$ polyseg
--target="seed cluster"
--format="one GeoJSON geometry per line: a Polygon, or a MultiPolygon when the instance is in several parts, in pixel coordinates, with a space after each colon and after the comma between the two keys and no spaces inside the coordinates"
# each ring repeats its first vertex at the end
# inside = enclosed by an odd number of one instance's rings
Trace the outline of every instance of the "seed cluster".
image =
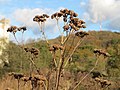
{"type": "Polygon", "coordinates": [[[71,18],[70,20],[70,24],[69,25],[73,30],[77,31],[81,28],[86,28],[85,24],[84,26],[85,22],[84,21],[79,19],[80,18],[71,18]]]}
{"type": "Polygon", "coordinates": [[[80,32],[76,32],[75,35],[82,38],[90,34],[87,34],[89,33],[82,31],[78,31],[80,32]]]}
{"type": "Polygon", "coordinates": [[[66,22],[67,22],[68,15],[70,18],[77,17],[78,15],[78,14],[71,10],[65,9],[62,10],[59,11],[61,12],[56,13],[51,16],[52,19],[56,18],[57,19],[62,16],[63,16],[63,21],[66,22]]]}
{"type": "Polygon", "coordinates": [[[15,73],[13,72],[8,74],[11,76],[14,76],[15,79],[20,79],[25,76],[23,75],[25,74],[19,73],[15,73]]]}
{"type": "Polygon", "coordinates": [[[39,50],[38,49],[33,47],[31,48],[26,47],[23,49],[27,52],[31,52],[30,53],[36,56],[39,54],[39,50]]]}
{"type": "Polygon", "coordinates": [[[7,31],[7,32],[11,32],[15,34],[17,31],[22,31],[23,32],[27,30],[25,26],[22,27],[12,26],[8,28],[7,31]]]}
{"type": "Polygon", "coordinates": [[[57,20],[61,17],[63,17],[63,21],[68,23],[64,26],[63,27],[64,31],[68,31],[70,29],[71,30],[72,29],[76,31],[80,29],[81,28],[86,28],[85,24],[84,26],[85,22],[84,21],[79,19],[78,17],[77,19],[78,14],[71,10],[65,9],[61,10],[59,11],[61,12],[57,12],[52,15],[51,14],[51,19],[55,19],[54,18],[57,20]]]}
{"type": "Polygon", "coordinates": [[[100,83],[102,88],[106,86],[110,86],[111,84],[111,82],[107,80],[101,79],[96,77],[95,80],[96,82],[100,83]]]}
{"type": "Polygon", "coordinates": [[[55,52],[57,50],[63,50],[65,48],[62,46],[57,44],[53,44],[49,49],[49,51],[54,51],[55,52]]]}
{"type": "Polygon", "coordinates": [[[45,22],[47,17],[48,18],[50,17],[46,14],[42,14],[44,15],[36,15],[33,19],[33,21],[38,22],[45,22]]]}
{"type": "Polygon", "coordinates": [[[99,55],[103,55],[105,57],[110,57],[110,54],[105,51],[101,49],[94,49],[94,52],[95,54],[101,56],[99,55]]]}
{"type": "Polygon", "coordinates": [[[39,84],[39,83],[42,84],[43,84],[44,81],[46,81],[46,77],[45,77],[42,75],[35,75],[28,77],[26,76],[21,78],[21,80],[25,82],[25,84],[29,81],[31,81],[31,84],[33,88],[36,88],[39,84]],[[40,82],[41,82],[42,83],[40,83],[40,82]]]}

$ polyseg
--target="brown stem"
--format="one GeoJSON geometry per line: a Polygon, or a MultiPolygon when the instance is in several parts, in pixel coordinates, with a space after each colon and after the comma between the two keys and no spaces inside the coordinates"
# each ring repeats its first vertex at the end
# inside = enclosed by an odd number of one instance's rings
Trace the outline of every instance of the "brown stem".
{"type": "Polygon", "coordinates": [[[61,32],[60,27],[58,21],[58,19],[56,19],[57,21],[57,26],[59,31],[61,35],[61,45],[63,45],[64,41],[64,32],[61,32]]]}
{"type": "Polygon", "coordinates": [[[56,57],[55,52],[54,50],[53,55],[53,60],[56,67],[57,67],[56,57]]]}
{"type": "Polygon", "coordinates": [[[85,78],[89,75],[90,75],[90,73],[94,70],[98,63],[99,59],[97,57],[97,59],[94,66],[89,72],[89,73],[84,76],[73,89],[74,90],[78,87],[85,78]]]}
{"type": "Polygon", "coordinates": [[[21,90],[19,88],[20,84],[19,80],[20,81],[19,77],[17,81],[18,81],[18,90],[21,90]]]}
{"type": "Polygon", "coordinates": [[[75,36],[74,36],[71,44],[69,49],[66,51],[68,51],[65,56],[68,54],[69,54],[70,50],[74,44],[75,36]]]}
{"type": "Polygon", "coordinates": [[[22,45],[24,48],[24,42],[23,38],[24,30],[22,33],[22,45]]]}
{"type": "Polygon", "coordinates": [[[41,22],[41,26],[39,22],[38,24],[40,28],[41,33],[42,31],[42,35],[43,35],[45,40],[49,47],[49,41],[47,39],[42,27],[42,23],[41,22]]]}
{"type": "Polygon", "coordinates": [[[33,64],[36,69],[39,75],[40,75],[40,73],[36,65],[33,60],[33,58],[30,58],[30,60],[32,64],[32,66],[33,64]]]}
{"type": "Polygon", "coordinates": [[[68,57],[64,66],[65,67],[66,67],[69,61],[69,60],[72,56],[79,45],[81,44],[84,39],[84,37],[82,40],[80,39],[71,53],[68,57]]]}
{"type": "Polygon", "coordinates": [[[63,67],[64,62],[64,58],[62,56],[62,61],[59,68],[58,67],[58,71],[56,83],[56,89],[54,90],[58,90],[60,79],[61,72],[63,67]]]}
{"type": "Polygon", "coordinates": [[[13,33],[15,39],[19,46],[19,44],[20,44],[17,39],[15,35],[15,33],[13,33]]]}

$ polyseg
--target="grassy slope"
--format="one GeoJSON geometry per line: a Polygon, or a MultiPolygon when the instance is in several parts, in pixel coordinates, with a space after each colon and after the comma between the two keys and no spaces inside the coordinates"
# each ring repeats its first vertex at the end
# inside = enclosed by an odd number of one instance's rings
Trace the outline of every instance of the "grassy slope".
{"type": "MultiPolygon", "coordinates": [[[[107,73],[108,77],[112,77],[111,79],[117,80],[117,77],[120,77],[120,71],[119,73],[120,67],[120,33],[111,32],[107,31],[102,31],[98,32],[94,31],[89,31],[89,35],[90,34],[82,43],[78,48],[74,54],[73,56],[73,60],[72,60],[70,65],[67,67],[69,68],[71,72],[85,71],[89,71],[94,65],[95,60],[96,60],[94,55],[93,53],[93,49],[98,48],[104,49],[109,52],[112,56],[112,57],[107,60],[103,61],[104,59],[104,57],[100,57],[100,59],[99,64],[95,70],[106,75],[107,73]]],[[[15,71],[16,72],[27,72],[25,71],[29,70],[29,62],[27,59],[26,55],[18,46],[11,42],[10,43],[8,46],[8,49],[4,51],[7,52],[9,55],[10,64],[7,68],[6,66],[0,71],[2,76],[5,72],[15,71]],[[23,64],[23,69],[20,68],[21,64],[21,60],[23,64]]],[[[47,46],[44,41],[37,41],[39,42],[35,42],[27,44],[26,46],[31,47],[35,47],[39,49],[40,51],[40,53],[37,60],[34,62],[36,62],[38,67],[41,68],[48,67],[51,59],[51,55],[47,48],[47,46]]],[[[52,43],[58,43],[59,37],[57,38],[49,41],[52,43]]],[[[68,51],[69,49],[72,41],[70,40],[68,44],[68,51]]],[[[75,43],[77,42],[77,38],[76,37],[75,43]]]]}

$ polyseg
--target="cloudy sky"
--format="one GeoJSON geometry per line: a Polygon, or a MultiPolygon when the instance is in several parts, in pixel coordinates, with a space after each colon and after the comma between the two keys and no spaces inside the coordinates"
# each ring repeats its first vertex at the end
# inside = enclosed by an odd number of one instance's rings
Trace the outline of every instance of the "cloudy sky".
{"type": "MultiPolygon", "coordinates": [[[[24,26],[24,25],[27,26],[28,30],[28,32],[26,32],[25,36],[27,39],[32,37],[37,38],[41,35],[38,31],[38,27],[36,23],[32,21],[32,20],[34,16],[39,14],[40,15],[44,13],[46,13],[49,15],[50,15],[55,12],[60,10],[62,8],[67,8],[73,10],[77,13],[79,14],[79,18],[85,20],[87,28],[84,30],[100,30],[100,25],[102,25],[102,29],[105,30],[116,31],[120,31],[120,0],[0,0],[0,19],[3,18],[5,18],[10,19],[11,23],[10,23],[11,25],[24,26]]],[[[46,37],[50,38],[53,38],[57,36],[58,36],[57,28],[54,20],[48,20],[46,24],[46,28],[45,29],[48,36],[46,37]]],[[[18,34],[18,38],[20,38],[19,36],[18,34]]]]}

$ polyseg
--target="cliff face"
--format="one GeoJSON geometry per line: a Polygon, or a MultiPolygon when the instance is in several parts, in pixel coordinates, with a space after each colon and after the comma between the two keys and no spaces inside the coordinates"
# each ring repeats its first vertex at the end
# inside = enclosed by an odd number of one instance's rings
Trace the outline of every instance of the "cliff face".
{"type": "Polygon", "coordinates": [[[0,22],[0,67],[3,67],[4,66],[4,62],[8,62],[8,60],[7,56],[8,58],[7,54],[3,56],[3,50],[7,48],[6,47],[9,42],[9,33],[8,35],[7,30],[8,26],[9,28],[10,22],[9,20],[4,18],[5,19],[1,19],[0,22]]]}

